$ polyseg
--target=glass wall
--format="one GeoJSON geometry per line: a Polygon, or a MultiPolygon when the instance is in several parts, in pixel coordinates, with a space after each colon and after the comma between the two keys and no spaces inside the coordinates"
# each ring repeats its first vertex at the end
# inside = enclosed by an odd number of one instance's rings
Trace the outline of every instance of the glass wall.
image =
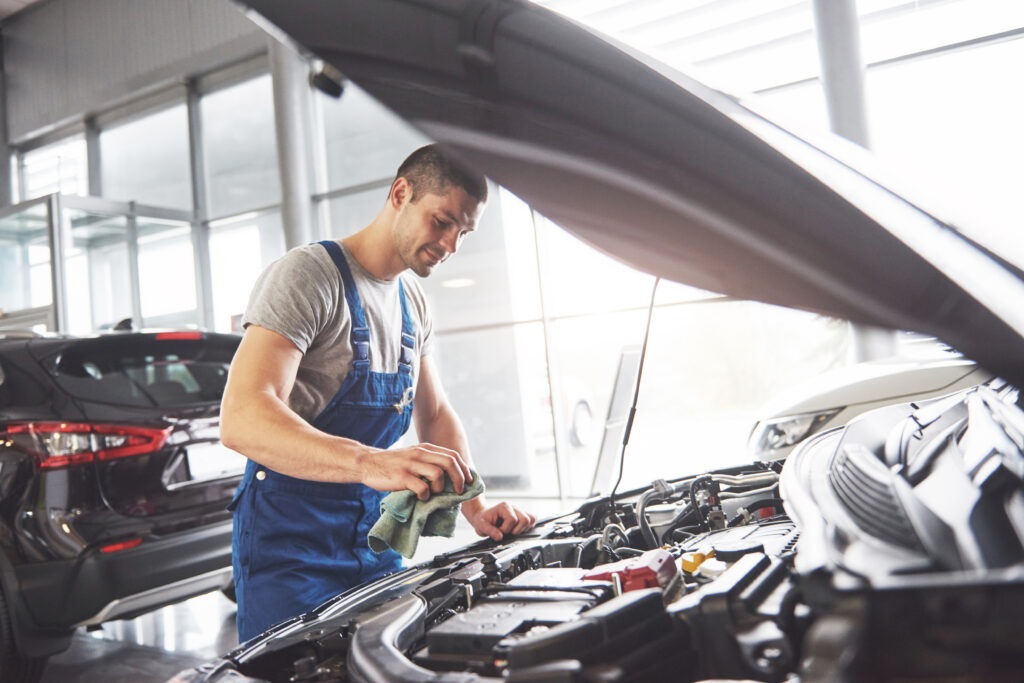
{"type": "Polygon", "coordinates": [[[101,168],[101,185],[103,196],[116,200],[131,201],[155,206],[191,209],[192,203],[188,121],[186,106],[183,102],[160,111],[103,129],[99,136],[101,168]]]}
{"type": "Polygon", "coordinates": [[[275,137],[271,79],[268,74],[202,95],[200,102],[200,112],[203,135],[203,159],[205,167],[209,218],[219,218],[278,204],[281,196],[275,137]]]}
{"type": "Polygon", "coordinates": [[[1024,39],[1019,38],[964,50],[944,53],[872,68],[867,73],[867,92],[874,151],[924,202],[966,232],[1024,267],[1024,201],[1020,189],[1024,184],[1024,134],[1020,133],[1020,123],[1024,118],[1024,82],[1006,70],[1006,65],[1024,61],[1024,39]]]}
{"type": "Polygon", "coordinates": [[[191,226],[183,222],[140,217],[137,221],[139,287],[142,318],[142,325],[146,327],[163,327],[196,326],[199,322],[196,291],[196,275],[191,226]]]}
{"type": "Polygon", "coordinates": [[[383,179],[387,180],[389,186],[401,161],[413,150],[429,141],[352,83],[347,83],[341,97],[337,99],[321,94],[317,95],[323,126],[325,144],[326,190],[345,188],[383,179]]]}
{"type": "Polygon", "coordinates": [[[78,209],[70,208],[64,210],[63,217],[70,229],[71,243],[65,255],[65,275],[67,282],[67,303],[69,332],[87,334],[96,330],[111,328],[121,320],[134,317],[131,298],[132,280],[130,267],[128,221],[127,216],[106,214],[78,209]]]}
{"type": "Polygon", "coordinates": [[[250,213],[211,223],[209,233],[210,259],[214,315],[213,328],[219,332],[241,332],[241,321],[252,287],[263,269],[284,252],[284,245],[280,214],[277,210],[259,213],[250,213]]]}
{"type": "Polygon", "coordinates": [[[45,203],[40,202],[0,218],[0,311],[7,314],[27,309],[52,305],[51,256],[48,227],[48,209],[45,203]]]}
{"type": "Polygon", "coordinates": [[[45,146],[25,152],[21,158],[22,201],[57,192],[81,195],[88,195],[88,168],[86,144],[84,135],[79,134],[45,146]]]}

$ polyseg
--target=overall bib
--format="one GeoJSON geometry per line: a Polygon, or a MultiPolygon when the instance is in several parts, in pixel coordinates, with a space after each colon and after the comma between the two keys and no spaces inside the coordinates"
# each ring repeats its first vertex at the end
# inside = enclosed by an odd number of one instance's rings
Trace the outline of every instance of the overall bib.
{"type": "MultiPolygon", "coordinates": [[[[389,549],[379,555],[368,549],[367,534],[379,517],[379,502],[386,495],[362,484],[307,481],[277,473],[249,459],[242,482],[229,508],[234,511],[232,558],[237,602],[237,624],[240,643],[279,622],[307,611],[333,595],[374,578],[401,568],[401,556],[389,549]]],[[[380,373],[370,371],[370,335],[360,298],[341,248],[333,241],[322,241],[343,279],[346,303],[352,320],[351,341],[354,353],[351,367],[339,390],[311,424],[329,434],[350,438],[374,447],[388,448],[406,431],[410,423],[413,391],[412,367],[415,344],[414,330],[401,280],[399,286],[402,321],[401,348],[397,373],[380,373]]]]}

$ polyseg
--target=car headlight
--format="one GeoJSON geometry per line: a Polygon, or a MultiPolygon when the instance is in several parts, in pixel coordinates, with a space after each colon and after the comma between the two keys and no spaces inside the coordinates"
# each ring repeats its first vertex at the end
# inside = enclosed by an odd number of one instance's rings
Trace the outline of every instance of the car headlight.
{"type": "Polygon", "coordinates": [[[754,454],[763,459],[770,459],[773,453],[780,450],[789,448],[820,430],[826,423],[842,410],[842,407],[828,410],[782,417],[760,422],[755,428],[750,440],[754,454]]]}

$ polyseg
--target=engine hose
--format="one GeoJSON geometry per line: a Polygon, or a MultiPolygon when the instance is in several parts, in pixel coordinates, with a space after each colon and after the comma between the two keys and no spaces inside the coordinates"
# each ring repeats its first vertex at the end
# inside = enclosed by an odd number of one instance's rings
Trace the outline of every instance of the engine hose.
{"type": "Polygon", "coordinates": [[[574,567],[581,567],[581,558],[587,547],[594,545],[602,538],[602,534],[594,534],[587,537],[584,541],[577,545],[574,557],[574,567]]]}
{"type": "Polygon", "coordinates": [[[628,546],[629,541],[625,532],[621,526],[617,524],[610,524],[605,527],[601,537],[602,547],[614,548],[611,538],[613,534],[619,538],[623,544],[628,546]]]}
{"type": "Polygon", "coordinates": [[[654,533],[649,524],[646,513],[646,508],[649,502],[655,499],[660,498],[660,494],[654,490],[650,490],[641,495],[637,503],[636,514],[639,525],[648,549],[656,548],[658,544],[654,533]]]}

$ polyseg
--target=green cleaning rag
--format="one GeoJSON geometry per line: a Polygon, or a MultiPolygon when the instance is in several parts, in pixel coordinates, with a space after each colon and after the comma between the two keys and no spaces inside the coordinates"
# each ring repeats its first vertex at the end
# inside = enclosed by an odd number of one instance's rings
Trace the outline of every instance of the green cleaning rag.
{"type": "Polygon", "coordinates": [[[462,494],[455,493],[451,480],[446,475],[444,490],[439,493],[433,493],[428,500],[422,501],[409,489],[393,492],[383,499],[380,506],[381,516],[368,533],[368,545],[375,552],[380,553],[389,547],[410,559],[415,552],[420,535],[452,537],[454,530],[459,503],[475,498],[484,492],[483,482],[475,470],[471,470],[472,481],[468,483],[462,494]]]}

